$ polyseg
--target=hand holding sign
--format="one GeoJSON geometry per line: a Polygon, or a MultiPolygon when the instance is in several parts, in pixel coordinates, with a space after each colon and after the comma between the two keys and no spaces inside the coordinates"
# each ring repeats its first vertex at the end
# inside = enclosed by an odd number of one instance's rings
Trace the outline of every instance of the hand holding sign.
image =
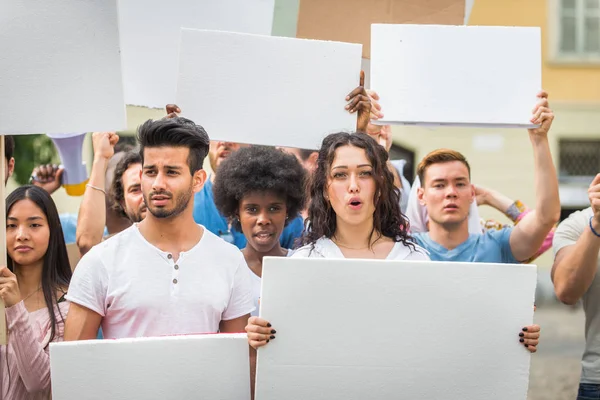
{"type": "Polygon", "coordinates": [[[6,267],[0,267],[0,296],[4,302],[7,307],[11,307],[21,301],[21,296],[17,279],[15,274],[6,267]]]}
{"type": "Polygon", "coordinates": [[[539,127],[528,129],[529,134],[533,136],[546,137],[554,119],[554,115],[553,111],[549,108],[548,97],[548,92],[542,91],[537,95],[538,101],[532,112],[533,114],[531,120],[531,122],[537,125],[541,125],[539,127]]]}
{"type": "Polygon", "coordinates": [[[595,178],[590,185],[588,191],[588,195],[590,202],[594,215],[594,220],[597,228],[600,226],[600,174],[597,174],[595,178]]]}
{"type": "Polygon", "coordinates": [[[360,76],[360,81],[359,86],[349,93],[346,99],[349,103],[344,108],[351,113],[358,112],[356,130],[359,132],[367,132],[367,128],[370,120],[372,106],[371,101],[364,87],[364,71],[361,71],[360,76]]]}

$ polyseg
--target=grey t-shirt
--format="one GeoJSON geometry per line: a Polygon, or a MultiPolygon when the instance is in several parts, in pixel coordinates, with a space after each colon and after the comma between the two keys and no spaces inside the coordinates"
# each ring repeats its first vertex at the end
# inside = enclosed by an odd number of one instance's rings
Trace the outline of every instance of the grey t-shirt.
{"type": "MultiPolygon", "coordinates": [[[[600,274],[597,273],[589,288],[583,296],[583,306],[586,319],[585,328],[586,345],[582,361],[582,371],[581,382],[585,383],[600,384],[600,274]]],[[[593,213],[591,207],[572,214],[560,224],[555,233],[553,241],[553,249],[555,257],[560,249],[575,244],[585,229],[589,229],[589,220],[593,213]]],[[[600,268],[600,255],[599,253],[598,264],[598,268],[600,268]]]]}

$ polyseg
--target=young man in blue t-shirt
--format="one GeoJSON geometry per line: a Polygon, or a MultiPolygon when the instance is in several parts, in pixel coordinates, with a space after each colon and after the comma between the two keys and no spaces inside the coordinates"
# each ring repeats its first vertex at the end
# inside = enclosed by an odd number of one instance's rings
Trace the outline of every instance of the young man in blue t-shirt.
{"type": "Polygon", "coordinates": [[[549,232],[558,221],[560,214],[560,203],[558,191],[558,182],[547,136],[554,117],[553,113],[548,107],[547,94],[543,92],[538,95],[539,100],[535,108],[531,122],[541,126],[527,130],[533,147],[536,200],[536,209],[524,217],[515,227],[470,234],[468,227],[469,209],[475,198],[475,192],[470,180],[470,167],[465,157],[458,152],[447,149],[436,150],[428,154],[420,163],[417,170],[422,186],[418,191],[419,203],[426,208],[429,217],[428,232],[414,234],[417,243],[429,251],[432,260],[440,261],[504,263],[516,263],[527,260],[537,252],[549,232]]]}

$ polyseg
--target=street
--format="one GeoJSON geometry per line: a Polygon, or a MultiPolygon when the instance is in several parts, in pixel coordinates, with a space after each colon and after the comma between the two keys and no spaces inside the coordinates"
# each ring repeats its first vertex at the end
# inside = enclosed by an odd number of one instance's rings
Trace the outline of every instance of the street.
{"type": "Polygon", "coordinates": [[[540,345],[536,354],[532,355],[528,400],[572,400],[576,398],[580,374],[580,361],[584,346],[584,314],[580,306],[576,309],[558,304],[544,304],[543,306],[539,306],[535,314],[535,322],[541,326],[541,334],[540,345]]]}

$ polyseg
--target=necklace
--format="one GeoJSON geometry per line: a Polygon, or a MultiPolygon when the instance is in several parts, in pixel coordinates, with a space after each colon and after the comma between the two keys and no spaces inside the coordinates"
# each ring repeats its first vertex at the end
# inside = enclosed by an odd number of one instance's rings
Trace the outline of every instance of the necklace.
{"type": "Polygon", "coordinates": [[[42,287],[41,284],[38,288],[22,299],[22,301],[25,301],[26,300],[39,291],[42,287]]]}

